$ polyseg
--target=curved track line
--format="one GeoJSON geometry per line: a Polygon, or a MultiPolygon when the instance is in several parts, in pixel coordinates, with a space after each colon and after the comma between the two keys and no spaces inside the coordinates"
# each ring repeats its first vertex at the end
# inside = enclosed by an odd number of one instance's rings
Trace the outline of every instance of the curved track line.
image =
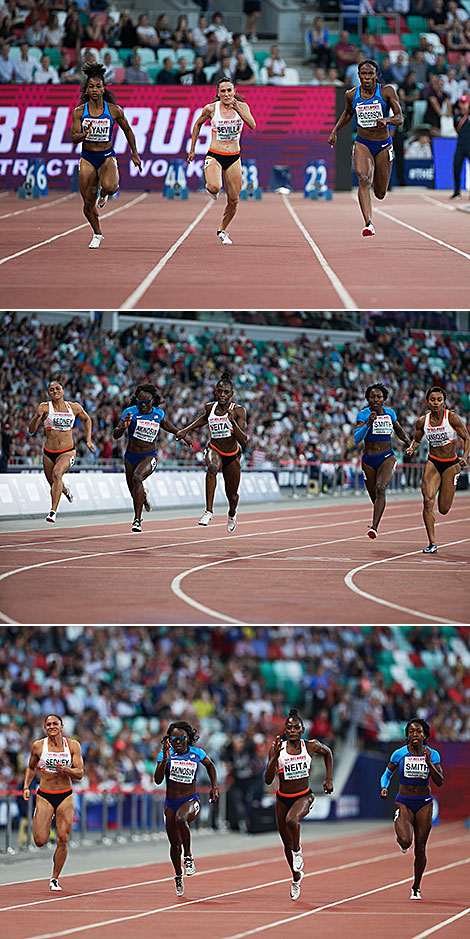
{"type": "MultiPolygon", "coordinates": [[[[356,568],[346,574],[344,580],[346,586],[354,592],[363,597],[374,602],[427,620],[431,620],[435,622],[456,625],[469,625],[467,624],[439,617],[426,613],[422,613],[413,609],[380,598],[358,588],[353,582],[354,575],[370,567],[403,558],[422,553],[421,551],[408,552],[408,553],[367,563],[356,568]]],[[[457,541],[443,544],[442,547],[465,543],[470,540],[468,538],[457,541]]]]}
{"type": "Polygon", "coordinates": [[[312,249],[327,277],[347,310],[358,310],[359,308],[338,277],[326,260],[323,254],[303,224],[286,196],[282,194],[282,200],[309,245],[312,249]]]}

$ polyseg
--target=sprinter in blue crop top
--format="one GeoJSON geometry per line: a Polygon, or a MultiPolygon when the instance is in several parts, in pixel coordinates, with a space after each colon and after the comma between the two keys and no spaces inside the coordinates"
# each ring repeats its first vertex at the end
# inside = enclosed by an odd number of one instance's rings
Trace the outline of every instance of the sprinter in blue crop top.
{"type": "Polygon", "coordinates": [[[135,137],[121,107],[117,105],[114,94],[107,89],[104,81],[105,67],[96,63],[82,66],[85,78],[81,91],[80,104],[72,113],[71,139],[74,144],[83,143],[79,168],[79,186],[83,201],[83,212],[93,230],[93,236],[88,248],[98,248],[103,238],[97,209],[105,206],[110,196],[117,192],[119,185],[119,171],[115,152],[112,145],[113,123],[117,123],[125,135],[131,150],[133,164],[141,170],[141,159],[137,151],[135,137]],[[99,185],[101,189],[97,199],[99,185]]]}
{"type": "Polygon", "coordinates": [[[356,427],[354,433],[354,443],[364,440],[364,450],[362,456],[362,471],[366,487],[374,507],[372,523],[367,532],[368,537],[374,540],[377,536],[378,526],[386,505],[385,492],[390,483],[397,464],[391,444],[392,431],[409,447],[409,437],[399,423],[394,410],[383,405],[388,396],[388,391],[382,383],[376,383],[367,388],[365,394],[368,406],[358,412],[356,427]]]}
{"type": "Polygon", "coordinates": [[[379,66],[374,60],[366,59],[358,67],[360,85],[345,92],[345,108],[328,138],[331,148],[335,145],[338,131],[355,117],[358,131],[354,145],[354,167],[358,180],[358,196],[360,207],[364,220],[363,236],[375,236],[375,229],[372,221],[371,188],[378,199],[383,200],[388,190],[393,160],[393,144],[387,125],[398,127],[403,123],[403,116],[396,92],[392,85],[382,85],[378,83],[379,66]]]}
{"type": "Polygon", "coordinates": [[[443,786],[444,778],[439,753],[425,745],[430,733],[430,726],[425,720],[417,718],[409,722],[405,729],[406,745],[394,751],[381,778],[381,797],[386,799],[391,778],[397,767],[399,771],[399,787],[395,802],[394,826],[397,841],[404,854],[412,844],[414,834],[414,880],[411,891],[411,900],[421,900],[420,886],[426,863],[426,845],[432,826],[432,807],[433,801],[429,784],[431,780],[439,787],[443,786]]]}

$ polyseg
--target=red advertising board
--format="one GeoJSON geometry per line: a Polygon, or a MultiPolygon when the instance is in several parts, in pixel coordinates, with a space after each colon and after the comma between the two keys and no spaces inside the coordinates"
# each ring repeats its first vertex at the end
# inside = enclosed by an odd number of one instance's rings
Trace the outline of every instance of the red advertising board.
{"type": "MultiPolygon", "coordinates": [[[[305,168],[312,160],[325,159],[329,186],[334,189],[335,177],[334,153],[327,144],[327,137],[336,119],[335,87],[296,86],[284,87],[255,86],[242,90],[257,123],[255,132],[245,128],[241,138],[242,158],[256,160],[260,184],[264,189],[268,185],[272,166],[276,164],[290,165],[294,189],[302,189],[305,181],[305,168]]],[[[79,86],[61,85],[0,85],[0,187],[17,187],[23,181],[30,159],[44,159],[50,188],[68,188],[75,168],[78,164],[81,145],[74,146],[70,139],[71,113],[78,102],[79,86]]],[[[193,125],[203,106],[211,100],[212,90],[202,87],[122,86],[113,89],[134,132],[143,163],[143,172],[139,175],[131,161],[127,142],[121,130],[117,132],[114,144],[120,167],[122,188],[162,188],[169,161],[186,158],[193,125]]],[[[203,170],[203,163],[210,139],[210,129],[207,123],[201,131],[194,162],[188,167],[188,187],[197,189],[203,170]]]]}

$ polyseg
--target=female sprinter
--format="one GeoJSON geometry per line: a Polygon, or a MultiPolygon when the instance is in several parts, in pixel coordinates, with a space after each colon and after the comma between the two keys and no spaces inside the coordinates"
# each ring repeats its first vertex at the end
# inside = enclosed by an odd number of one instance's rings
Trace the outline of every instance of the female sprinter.
{"type": "Polygon", "coordinates": [[[99,248],[103,238],[97,208],[103,208],[106,204],[109,196],[117,192],[119,185],[119,173],[115,152],[111,144],[114,122],[123,130],[132,152],[132,162],[141,170],[141,159],[137,151],[135,137],[124,115],[122,108],[116,104],[114,94],[107,89],[104,82],[105,66],[94,63],[83,67],[85,78],[82,88],[79,106],[74,109],[72,116],[71,138],[74,145],[83,141],[79,170],[79,186],[83,201],[83,213],[93,229],[93,236],[88,248],[99,248]],[[97,200],[98,185],[102,186],[97,200]]]}
{"type": "Polygon", "coordinates": [[[414,719],[406,725],[405,734],[407,744],[391,753],[390,761],[381,778],[381,797],[386,799],[388,795],[388,786],[395,770],[398,766],[400,783],[395,802],[394,824],[397,842],[404,854],[410,847],[414,836],[414,849],[415,853],[414,876],[410,900],[421,900],[420,885],[426,863],[426,843],[430,833],[432,824],[432,797],[429,784],[430,779],[439,787],[443,785],[444,779],[438,752],[424,745],[430,734],[429,724],[425,720],[414,719]]]}
{"type": "Polygon", "coordinates": [[[388,390],[379,382],[367,388],[365,394],[368,406],[358,412],[354,438],[355,444],[364,439],[364,450],[362,456],[362,471],[367,490],[374,506],[373,519],[367,534],[372,540],[377,537],[378,526],[384,511],[386,502],[385,492],[390,483],[397,463],[391,445],[391,436],[393,431],[409,447],[410,439],[399,423],[394,410],[383,405],[388,396],[388,390]]]}
{"type": "Polygon", "coordinates": [[[330,794],[334,791],[332,778],[333,760],[331,749],[317,740],[303,741],[304,725],[296,709],[292,708],[285,723],[285,735],[287,739],[283,741],[281,736],[277,736],[270,750],[264,780],[269,785],[275,778],[276,770],[279,775],[279,786],[276,798],[276,817],[279,833],[283,843],[285,855],[293,876],[290,892],[291,900],[297,900],[300,895],[300,888],[304,863],[300,841],[300,821],[309,813],[314,801],[314,795],[308,785],[310,771],[311,759],[314,754],[322,754],[325,763],[326,777],[323,783],[324,792],[330,794]]]}
{"type": "Polygon", "coordinates": [[[196,774],[200,763],[206,768],[211,784],[209,799],[212,804],[218,801],[217,777],[215,766],[203,749],[194,745],[199,736],[198,731],[185,721],[177,721],[170,724],[166,734],[162,741],[162,748],[158,754],[154,778],[156,785],[161,784],[166,777],[167,785],[164,806],[166,829],[170,845],[170,856],[175,872],[175,887],[177,896],[184,896],[183,872],[181,862],[181,851],[183,847],[184,871],[188,877],[196,872],[191,850],[189,825],[200,812],[200,802],[196,787],[196,774]]]}
{"type": "Polygon", "coordinates": [[[34,416],[29,423],[29,433],[34,434],[42,422],[47,436],[43,452],[43,465],[45,474],[51,489],[51,510],[46,518],[47,522],[55,523],[60,498],[63,493],[69,502],[73,502],[73,496],[69,488],[63,483],[63,475],[74,465],[76,454],[72,433],[72,428],[77,417],[83,422],[86,432],[86,445],[90,451],[94,453],[95,447],[91,440],[92,424],[90,417],[78,402],[65,402],[63,386],[57,381],[51,381],[48,386],[50,401],[40,403],[34,416]]]}
{"type": "MultiPolygon", "coordinates": [[[[143,506],[150,513],[151,507],[147,491],[142,482],[155,471],[157,464],[156,441],[160,428],[175,435],[178,429],[164,416],[165,412],[160,406],[161,399],[157,388],[151,384],[142,384],[137,386],[129,406],[123,412],[120,420],[113,432],[114,439],[120,439],[126,430],[128,434],[128,442],[124,457],[126,481],[134,502],[134,519],[131,531],[140,533],[142,529],[141,515],[143,506]]],[[[185,445],[190,446],[189,442],[184,439],[185,445]]]]}
{"type": "Polygon", "coordinates": [[[401,108],[393,86],[378,84],[378,65],[374,60],[366,59],[358,67],[360,85],[345,92],[345,107],[343,112],[329,136],[328,141],[331,147],[335,146],[338,131],[356,116],[358,131],[354,145],[354,166],[358,179],[358,198],[365,225],[362,231],[363,236],[375,236],[375,229],[372,223],[371,188],[373,187],[375,195],[380,200],[384,199],[388,188],[391,173],[393,157],[393,144],[387,125],[398,127],[403,123],[401,108]],[[389,117],[390,107],[393,113],[389,117]]]}
{"type": "Polygon", "coordinates": [[[446,515],[451,508],[461,468],[466,468],[470,446],[470,436],[465,426],[454,410],[446,410],[446,391],[438,386],[434,386],[426,393],[426,399],[430,409],[427,413],[419,418],[416,422],[413,441],[405,452],[409,457],[418,450],[424,435],[429,443],[429,453],[422,477],[423,511],[423,518],[429,542],[423,553],[428,554],[436,553],[434,502],[438,493],[438,507],[440,515],[446,515]],[[464,452],[460,458],[456,453],[456,445],[457,435],[464,441],[464,452]]]}
{"type": "Polygon", "coordinates": [[[222,78],[217,82],[215,99],[204,107],[193,128],[191,144],[187,159],[188,164],[194,159],[196,142],[202,126],[209,119],[211,123],[211,144],[204,163],[206,190],[213,200],[217,199],[223,181],[227,197],[227,201],[220,228],[216,232],[223,245],[233,244],[226,230],[237,211],[242,182],[240,155],[240,137],[244,122],[252,131],[257,126],[248,106],[236,92],[234,83],[228,78],[222,78]]]}
{"type": "Polygon", "coordinates": [[[176,439],[182,439],[188,432],[208,424],[210,433],[210,440],[204,451],[204,455],[207,468],[206,479],[206,509],[197,524],[207,527],[213,516],[213,505],[218,471],[222,470],[229,507],[227,523],[227,532],[233,533],[237,525],[236,515],[239,498],[238,490],[240,481],[241,470],[240,465],[241,447],[245,447],[248,439],[246,431],[247,424],[245,408],[238,404],[230,403],[234,393],[234,387],[228,372],[224,372],[215,387],[216,400],[205,404],[204,413],[187,426],[176,433],[176,439]]]}
{"type": "Polygon", "coordinates": [[[30,797],[30,785],[37,770],[41,770],[41,780],[37,792],[36,807],[33,818],[33,835],[35,843],[39,847],[45,845],[49,839],[52,819],[55,813],[57,840],[57,845],[53,859],[53,870],[49,885],[51,891],[59,891],[63,888],[58,884],[58,879],[66,860],[69,835],[72,828],[74,810],[71,781],[82,779],[84,772],[81,748],[78,741],[65,739],[62,730],[63,722],[60,716],[52,714],[46,717],[44,724],[47,737],[33,742],[30,758],[25,774],[23,796],[26,802],[30,797]]]}

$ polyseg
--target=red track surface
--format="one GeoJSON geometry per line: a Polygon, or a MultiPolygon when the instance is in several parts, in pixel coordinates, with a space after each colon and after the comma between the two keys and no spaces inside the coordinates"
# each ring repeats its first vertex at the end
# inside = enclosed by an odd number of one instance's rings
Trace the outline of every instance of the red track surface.
{"type": "Polygon", "coordinates": [[[468,905],[469,837],[462,824],[452,824],[433,831],[428,848],[428,866],[422,883],[423,903],[409,901],[413,857],[399,855],[391,829],[371,835],[336,838],[304,844],[305,870],[301,896],[295,904],[289,898],[288,870],[281,847],[256,849],[234,855],[197,859],[197,875],[185,881],[185,897],[175,898],[170,863],[62,877],[63,894],[50,895],[47,880],[13,884],[0,888],[0,910],[4,936],[19,939],[49,939],[68,935],[91,936],[98,934],[103,939],[121,939],[132,932],[142,939],[178,939],[183,934],[199,939],[208,935],[215,939],[242,939],[253,934],[310,939],[314,931],[325,939],[335,939],[344,934],[353,939],[369,935],[389,939],[422,939],[430,933],[442,933],[443,939],[456,939],[468,935],[470,909],[468,905]]]}
{"type": "Polygon", "coordinates": [[[355,196],[337,193],[332,202],[305,200],[300,193],[287,198],[267,193],[260,202],[242,202],[231,229],[234,245],[225,248],[214,236],[222,215],[224,196],[209,205],[204,195],[193,194],[188,201],[164,200],[161,194],[124,192],[103,211],[104,242],[98,251],[88,251],[91,229],[82,217],[80,195],[52,195],[32,205],[10,193],[0,202],[0,239],[4,246],[0,256],[3,307],[15,309],[203,309],[229,307],[233,309],[461,309],[468,306],[470,215],[448,205],[448,194],[411,189],[390,192],[384,202],[374,204],[376,238],[361,238],[361,218],[355,196]],[[220,296],[212,283],[218,270],[230,271],[228,285],[220,296]],[[204,216],[168,258],[168,253],[205,208],[204,216]],[[306,232],[322,254],[322,259],[306,240],[306,232]]]}
{"type": "Polygon", "coordinates": [[[469,622],[470,498],[459,493],[450,514],[437,524],[438,554],[427,557],[421,553],[426,541],[419,500],[388,502],[376,542],[365,537],[371,511],[367,502],[256,513],[243,506],[236,534],[228,536],[220,509],[207,530],[197,526],[195,517],[165,521],[149,515],[140,536],[130,533],[130,522],[69,528],[63,515],[53,530],[5,533],[0,537],[0,621],[26,623],[135,623],[350,623],[469,622]]]}

